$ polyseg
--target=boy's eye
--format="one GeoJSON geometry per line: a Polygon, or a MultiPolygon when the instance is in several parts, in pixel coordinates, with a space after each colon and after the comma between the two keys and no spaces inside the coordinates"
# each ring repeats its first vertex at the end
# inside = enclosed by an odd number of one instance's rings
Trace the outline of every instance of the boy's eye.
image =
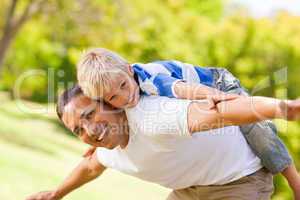
{"type": "Polygon", "coordinates": [[[120,88],[123,89],[125,87],[126,83],[125,81],[121,84],[120,88]]]}
{"type": "Polygon", "coordinates": [[[116,96],[117,95],[114,95],[110,97],[109,100],[109,101],[113,100],[116,96]]]}

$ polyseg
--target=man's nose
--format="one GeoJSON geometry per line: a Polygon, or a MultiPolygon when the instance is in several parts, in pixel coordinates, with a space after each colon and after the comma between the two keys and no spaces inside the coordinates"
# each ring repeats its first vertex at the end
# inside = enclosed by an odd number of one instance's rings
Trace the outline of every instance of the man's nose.
{"type": "Polygon", "coordinates": [[[90,137],[94,139],[95,139],[96,135],[96,133],[93,127],[95,126],[94,123],[88,122],[87,120],[83,120],[83,127],[84,129],[88,135],[90,137]]]}
{"type": "Polygon", "coordinates": [[[101,134],[104,130],[105,129],[105,125],[101,123],[85,123],[84,128],[87,132],[88,136],[96,140],[98,139],[101,134]]]}

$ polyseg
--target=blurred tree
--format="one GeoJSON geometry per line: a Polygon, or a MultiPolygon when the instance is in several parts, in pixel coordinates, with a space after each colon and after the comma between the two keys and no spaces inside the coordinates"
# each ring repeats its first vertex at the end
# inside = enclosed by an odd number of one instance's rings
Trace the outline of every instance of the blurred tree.
{"type": "Polygon", "coordinates": [[[28,20],[34,15],[40,12],[41,12],[42,7],[46,2],[46,0],[28,0],[25,4],[25,2],[20,2],[19,0],[11,0],[8,6],[5,20],[1,38],[0,39],[0,71],[1,73],[2,64],[5,57],[5,55],[12,41],[24,23],[28,20]],[[24,5],[24,9],[19,13],[17,13],[17,8],[18,4],[22,4],[22,3],[26,5],[24,5]]]}

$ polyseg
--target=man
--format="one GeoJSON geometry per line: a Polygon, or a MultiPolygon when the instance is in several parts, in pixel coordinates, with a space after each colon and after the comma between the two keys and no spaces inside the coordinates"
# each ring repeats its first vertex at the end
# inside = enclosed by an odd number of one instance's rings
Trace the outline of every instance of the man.
{"type": "MultiPolygon", "coordinates": [[[[269,199],[273,190],[272,175],[262,168],[260,161],[252,152],[237,126],[230,126],[225,128],[199,132],[200,131],[232,124],[232,122],[222,121],[222,117],[214,109],[208,110],[206,103],[195,101],[170,99],[161,97],[146,97],[141,99],[139,104],[134,108],[126,110],[126,114],[100,102],[93,101],[89,98],[83,95],[81,89],[76,86],[63,94],[58,103],[58,114],[64,124],[84,142],[94,146],[100,147],[90,158],[85,158],[64,182],[56,190],[35,194],[26,200],[58,200],[77,188],[101,175],[106,168],[112,168],[136,177],[174,189],[167,200],[220,199],[232,200],[243,199],[247,200],[262,199],[269,199]]],[[[238,123],[246,123],[260,120],[254,115],[244,119],[238,123]]]]}

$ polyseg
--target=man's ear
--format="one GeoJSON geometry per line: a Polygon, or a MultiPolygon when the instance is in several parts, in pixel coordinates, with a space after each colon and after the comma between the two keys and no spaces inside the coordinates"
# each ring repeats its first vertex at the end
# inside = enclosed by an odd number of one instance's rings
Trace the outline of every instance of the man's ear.
{"type": "Polygon", "coordinates": [[[133,76],[134,74],[134,72],[132,67],[129,63],[127,66],[127,71],[130,76],[133,76]]]}

